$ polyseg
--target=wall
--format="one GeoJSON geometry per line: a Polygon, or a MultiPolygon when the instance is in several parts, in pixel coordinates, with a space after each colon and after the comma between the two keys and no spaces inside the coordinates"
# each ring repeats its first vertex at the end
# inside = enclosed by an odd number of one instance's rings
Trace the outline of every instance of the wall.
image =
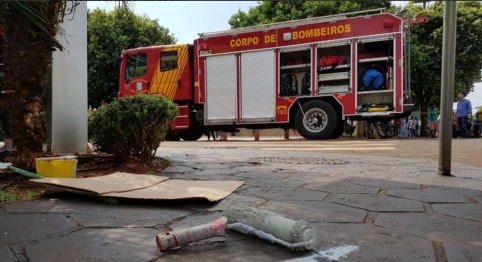
{"type": "MultiPolygon", "coordinates": [[[[64,22],[61,26],[65,31],[65,35],[56,37],[65,48],[64,52],[55,51],[53,55],[52,76],[51,113],[51,123],[49,126],[49,140],[52,143],[47,146],[55,153],[77,153],[86,152],[87,148],[87,49],[87,1],[79,1],[74,16],[65,17],[64,22]]],[[[69,5],[72,1],[68,1],[69,5]]]]}

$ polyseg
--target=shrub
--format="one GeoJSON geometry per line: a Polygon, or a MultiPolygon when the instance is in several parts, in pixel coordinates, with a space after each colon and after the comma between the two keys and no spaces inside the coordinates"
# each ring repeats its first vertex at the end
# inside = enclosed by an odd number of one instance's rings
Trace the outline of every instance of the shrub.
{"type": "Polygon", "coordinates": [[[121,160],[125,160],[130,157],[134,157],[144,163],[148,164],[153,160],[157,149],[170,127],[170,124],[178,114],[177,106],[171,101],[161,96],[137,95],[122,98],[90,112],[89,123],[89,136],[93,145],[100,151],[113,154],[121,160]]]}

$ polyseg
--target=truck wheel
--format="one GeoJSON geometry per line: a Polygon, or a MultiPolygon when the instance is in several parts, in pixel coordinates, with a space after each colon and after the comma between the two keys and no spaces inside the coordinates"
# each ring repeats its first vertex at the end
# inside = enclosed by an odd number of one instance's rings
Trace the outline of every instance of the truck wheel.
{"type": "Polygon", "coordinates": [[[165,139],[165,141],[180,141],[180,139],[174,131],[169,130],[166,134],[165,139]]]}
{"type": "Polygon", "coordinates": [[[335,110],[330,104],[325,101],[319,100],[312,100],[302,105],[302,109],[297,111],[295,118],[295,126],[298,133],[306,139],[327,139],[334,131],[337,126],[339,121],[335,110]],[[303,116],[302,110],[303,111],[305,115],[303,116]]]}
{"type": "Polygon", "coordinates": [[[335,129],[332,134],[328,136],[328,139],[336,139],[343,135],[345,126],[344,120],[343,122],[340,117],[338,120],[338,123],[335,129]]]}
{"type": "Polygon", "coordinates": [[[177,133],[179,137],[185,141],[196,141],[202,137],[203,135],[203,131],[200,129],[192,129],[194,130],[190,130],[178,131],[177,133]]]}

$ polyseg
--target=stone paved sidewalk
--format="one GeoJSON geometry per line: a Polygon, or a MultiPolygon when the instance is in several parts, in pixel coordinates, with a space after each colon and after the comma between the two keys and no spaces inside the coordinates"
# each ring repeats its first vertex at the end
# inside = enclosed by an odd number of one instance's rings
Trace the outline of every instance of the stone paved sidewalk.
{"type": "Polygon", "coordinates": [[[109,205],[78,196],[62,195],[53,200],[48,198],[11,204],[0,209],[0,261],[280,261],[298,258],[302,261],[330,261],[326,256],[309,253],[293,252],[255,237],[229,231],[229,239],[214,238],[161,254],[156,252],[155,235],[163,231],[182,228],[212,221],[220,217],[223,210],[235,203],[239,203],[277,212],[293,219],[308,220],[317,231],[318,239],[315,249],[324,255],[326,250],[352,245],[358,248],[338,261],[470,262],[482,260],[482,168],[454,165],[455,179],[435,176],[436,163],[428,161],[299,152],[268,152],[249,148],[207,149],[160,148],[159,155],[170,158],[173,165],[165,170],[162,175],[180,179],[211,180],[247,180],[243,186],[223,201],[213,205],[197,201],[169,202],[122,201],[117,205],[109,205]]]}

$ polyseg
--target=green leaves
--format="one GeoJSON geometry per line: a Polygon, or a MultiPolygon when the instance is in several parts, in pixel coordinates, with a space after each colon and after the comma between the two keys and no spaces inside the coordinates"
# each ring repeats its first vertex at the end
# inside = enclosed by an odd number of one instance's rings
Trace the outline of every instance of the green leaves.
{"type": "Polygon", "coordinates": [[[329,15],[364,10],[379,8],[388,8],[391,6],[390,1],[261,1],[257,6],[251,7],[247,13],[240,10],[230,18],[229,23],[233,29],[237,28],[262,24],[280,22],[299,19],[329,15]]]}
{"type": "Polygon", "coordinates": [[[145,46],[169,44],[173,44],[177,41],[172,33],[166,28],[159,25],[159,21],[150,19],[144,16],[135,15],[122,7],[119,7],[109,13],[104,10],[98,9],[88,11],[88,83],[88,90],[89,94],[88,101],[90,106],[95,107],[99,106],[101,100],[112,101],[117,97],[117,93],[119,89],[118,73],[113,65],[116,54],[121,53],[123,50],[145,46]]]}
{"type": "MultiPolygon", "coordinates": [[[[438,103],[440,98],[441,86],[442,41],[443,37],[443,4],[431,5],[425,10],[417,6],[408,4],[408,8],[413,16],[421,14],[425,14],[429,15],[429,19],[428,23],[415,25],[412,28],[411,50],[412,70],[411,76],[414,101],[424,107],[433,102],[438,103]]],[[[456,51],[455,94],[461,91],[469,92],[473,89],[473,84],[481,80],[482,58],[482,44],[479,39],[482,39],[482,6],[480,2],[459,2],[457,7],[458,15],[457,22],[456,51]]]]}
{"type": "Polygon", "coordinates": [[[144,95],[137,95],[133,96],[124,97],[94,111],[91,111],[91,115],[89,119],[89,137],[93,144],[101,151],[114,154],[120,158],[136,157],[145,163],[152,161],[155,153],[169,128],[171,123],[178,114],[178,108],[174,103],[165,97],[144,95]]]}

